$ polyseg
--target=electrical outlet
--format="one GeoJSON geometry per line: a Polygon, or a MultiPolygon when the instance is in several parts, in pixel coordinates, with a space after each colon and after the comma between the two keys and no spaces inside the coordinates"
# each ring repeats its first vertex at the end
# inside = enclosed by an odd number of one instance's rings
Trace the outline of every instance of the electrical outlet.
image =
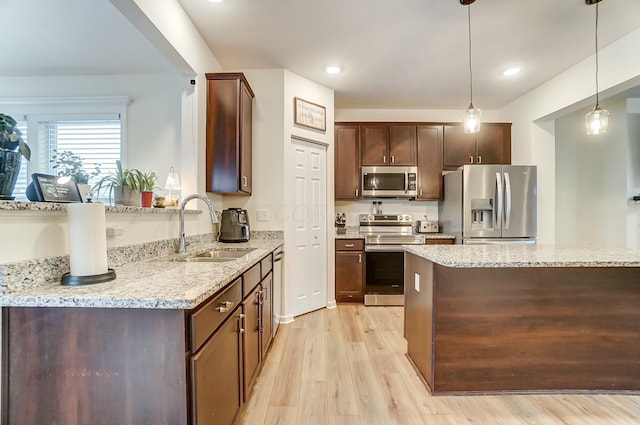
{"type": "Polygon", "coordinates": [[[123,234],[123,228],[115,227],[113,228],[111,227],[106,229],[107,231],[107,236],[111,237],[122,236],[123,234]]]}
{"type": "Polygon", "coordinates": [[[257,212],[257,221],[260,222],[264,222],[269,221],[269,210],[265,209],[258,209],[257,212]]]}

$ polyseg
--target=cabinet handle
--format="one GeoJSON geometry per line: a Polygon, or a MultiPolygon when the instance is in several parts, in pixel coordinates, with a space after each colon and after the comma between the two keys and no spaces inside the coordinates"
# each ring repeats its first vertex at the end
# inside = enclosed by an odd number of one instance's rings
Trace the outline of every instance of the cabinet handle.
{"type": "Polygon", "coordinates": [[[355,196],[358,197],[359,195],[359,189],[356,188],[355,191],[355,196]]]}
{"type": "Polygon", "coordinates": [[[423,191],[422,186],[419,190],[419,196],[422,197],[423,193],[423,191]]]}
{"type": "Polygon", "coordinates": [[[474,159],[473,156],[470,156],[470,163],[473,164],[474,163],[474,159]]]}
{"type": "Polygon", "coordinates": [[[224,301],[223,303],[222,301],[222,306],[218,307],[217,308],[216,310],[221,313],[224,313],[228,311],[233,307],[234,303],[230,301],[224,301]]]}
{"type": "Polygon", "coordinates": [[[482,163],[482,157],[480,156],[478,156],[477,163],[480,164],[482,163]]]}
{"type": "Polygon", "coordinates": [[[359,258],[358,256],[359,260],[359,263],[362,263],[362,254],[359,254],[359,258]]]}
{"type": "Polygon", "coordinates": [[[386,163],[386,155],[383,155],[383,163],[386,163]]]}
{"type": "Polygon", "coordinates": [[[247,187],[248,185],[248,180],[247,176],[242,176],[242,181],[243,181],[242,185],[243,187],[247,187]]]}
{"type": "Polygon", "coordinates": [[[268,300],[268,288],[265,287],[264,290],[264,295],[263,300],[268,300]]]}
{"type": "Polygon", "coordinates": [[[245,325],[246,315],[241,313],[239,315],[240,322],[241,320],[240,331],[238,331],[242,334],[243,333],[245,333],[245,325]]]}
{"type": "Polygon", "coordinates": [[[393,154],[391,157],[391,163],[395,163],[395,157],[393,154]]]}
{"type": "Polygon", "coordinates": [[[348,248],[353,247],[354,247],[354,244],[345,244],[345,247],[350,247],[348,248]]]}

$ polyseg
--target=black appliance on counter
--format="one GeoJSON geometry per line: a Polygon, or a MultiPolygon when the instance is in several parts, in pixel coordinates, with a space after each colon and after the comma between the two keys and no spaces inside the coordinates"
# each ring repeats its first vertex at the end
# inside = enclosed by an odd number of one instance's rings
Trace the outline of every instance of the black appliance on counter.
{"type": "Polygon", "coordinates": [[[250,237],[249,218],[246,210],[238,208],[230,208],[222,211],[221,225],[218,240],[221,242],[245,242],[249,241],[250,237]]]}
{"type": "Polygon", "coordinates": [[[365,288],[364,305],[404,305],[404,250],[401,246],[411,244],[424,245],[426,237],[422,234],[414,234],[413,229],[413,221],[411,215],[399,214],[360,214],[360,233],[365,236],[365,253],[366,257],[365,288]]]}

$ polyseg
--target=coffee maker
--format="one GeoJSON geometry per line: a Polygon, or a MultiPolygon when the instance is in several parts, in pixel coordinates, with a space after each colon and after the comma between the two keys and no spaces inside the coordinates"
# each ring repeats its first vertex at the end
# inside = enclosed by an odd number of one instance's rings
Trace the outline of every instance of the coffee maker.
{"type": "Polygon", "coordinates": [[[246,210],[238,208],[230,208],[222,211],[221,226],[218,240],[222,242],[246,242],[250,240],[249,218],[246,210]]]}

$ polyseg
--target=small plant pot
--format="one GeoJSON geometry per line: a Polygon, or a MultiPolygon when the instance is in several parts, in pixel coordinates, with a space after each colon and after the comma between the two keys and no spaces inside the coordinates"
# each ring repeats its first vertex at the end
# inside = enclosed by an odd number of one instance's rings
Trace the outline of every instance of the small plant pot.
{"type": "Polygon", "coordinates": [[[153,192],[151,191],[142,191],[141,194],[141,206],[145,208],[149,208],[152,207],[153,201],[153,192]]]}

